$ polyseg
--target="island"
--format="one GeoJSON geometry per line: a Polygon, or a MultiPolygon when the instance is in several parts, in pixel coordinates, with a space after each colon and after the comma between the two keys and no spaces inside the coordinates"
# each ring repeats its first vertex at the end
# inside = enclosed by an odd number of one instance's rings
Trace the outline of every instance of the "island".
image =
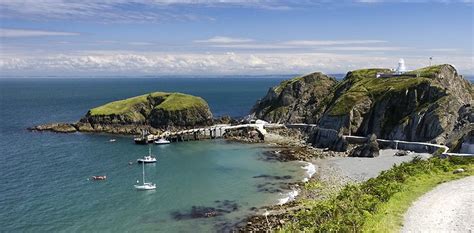
{"type": "Polygon", "coordinates": [[[83,132],[100,132],[120,134],[140,134],[142,130],[146,130],[151,133],[160,131],[210,125],[213,121],[213,117],[207,102],[203,98],[181,93],[154,92],[147,94],[116,101],[90,109],[77,123],[51,123],[37,126],[30,128],[31,130],[44,131],[50,131],[66,133],[74,132],[78,131],[83,132]]]}

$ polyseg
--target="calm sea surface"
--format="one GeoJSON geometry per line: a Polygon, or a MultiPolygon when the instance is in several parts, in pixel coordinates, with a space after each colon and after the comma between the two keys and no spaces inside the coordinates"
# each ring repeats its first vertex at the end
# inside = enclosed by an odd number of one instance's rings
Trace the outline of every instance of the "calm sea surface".
{"type": "Polygon", "coordinates": [[[178,143],[165,146],[151,146],[158,157],[158,163],[146,166],[147,179],[158,184],[157,190],[142,192],[134,190],[133,186],[141,176],[141,165],[128,165],[128,161],[134,161],[148,152],[148,146],[135,145],[130,137],[101,134],[66,134],[27,132],[26,127],[49,122],[72,122],[77,120],[91,108],[111,101],[155,91],[177,91],[200,96],[207,100],[215,116],[227,115],[242,116],[246,114],[257,99],[263,96],[269,88],[289,76],[222,78],[176,78],[68,79],[24,79],[0,79],[0,231],[48,232],[53,231],[88,231],[134,232],[151,231],[174,232],[194,232],[217,231],[250,213],[250,208],[276,203],[289,191],[281,187],[286,183],[300,180],[306,175],[298,162],[285,163],[266,160],[264,153],[267,149],[263,145],[231,143],[221,140],[178,143]],[[197,214],[203,208],[218,208],[227,213],[213,218],[192,218],[192,206],[197,214]],[[93,175],[108,175],[108,181],[92,182],[87,179],[93,175]],[[118,139],[113,144],[108,140],[112,138],[118,139]],[[270,175],[265,178],[259,175],[270,175]]]}

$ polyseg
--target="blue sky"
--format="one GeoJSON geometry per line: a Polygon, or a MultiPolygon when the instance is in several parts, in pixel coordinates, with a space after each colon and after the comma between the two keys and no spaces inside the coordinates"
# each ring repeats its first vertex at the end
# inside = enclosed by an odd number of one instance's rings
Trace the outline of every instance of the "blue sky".
{"type": "Polygon", "coordinates": [[[403,2],[370,0],[360,1],[284,1],[232,0],[223,1],[149,0],[68,1],[56,0],[1,0],[0,5],[0,75],[146,75],[179,74],[292,74],[319,71],[330,73],[344,73],[350,70],[369,67],[394,67],[399,58],[404,58],[409,68],[414,69],[428,65],[429,57],[433,57],[433,63],[450,63],[455,65],[462,74],[474,74],[473,15],[473,1],[407,1],[403,2]]]}

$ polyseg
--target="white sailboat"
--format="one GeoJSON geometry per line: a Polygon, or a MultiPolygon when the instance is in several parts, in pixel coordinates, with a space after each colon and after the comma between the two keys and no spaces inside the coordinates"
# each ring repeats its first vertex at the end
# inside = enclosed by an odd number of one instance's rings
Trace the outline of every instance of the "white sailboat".
{"type": "MultiPolygon", "coordinates": [[[[142,165],[142,185],[134,185],[134,187],[138,190],[152,190],[156,189],[156,184],[154,184],[150,182],[145,182],[145,175],[144,162],[142,165]]],[[[138,184],[138,179],[137,182],[138,184]]]]}
{"type": "Polygon", "coordinates": [[[158,160],[155,159],[157,158],[153,156],[151,152],[151,147],[149,147],[149,153],[148,155],[143,157],[144,158],[137,159],[137,162],[140,163],[154,163],[158,160]]]}

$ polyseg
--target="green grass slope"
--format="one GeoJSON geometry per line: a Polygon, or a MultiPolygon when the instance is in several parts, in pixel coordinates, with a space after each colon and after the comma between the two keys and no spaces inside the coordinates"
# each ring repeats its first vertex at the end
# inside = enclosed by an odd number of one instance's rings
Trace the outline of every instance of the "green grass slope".
{"type": "Polygon", "coordinates": [[[402,76],[386,78],[376,78],[377,73],[385,73],[390,71],[387,69],[363,69],[350,72],[342,82],[335,88],[348,86],[350,87],[346,90],[336,99],[331,108],[329,114],[333,116],[345,115],[351,110],[354,105],[365,100],[367,97],[374,101],[378,100],[383,96],[404,91],[410,88],[424,83],[429,84],[433,84],[433,78],[439,73],[441,68],[443,65],[438,65],[436,66],[431,66],[408,72],[409,75],[417,75],[417,77],[406,76],[402,76]]]}
{"type": "Polygon", "coordinates": [[[142,106],[149,106],[152,108],[157,108],[169,111],[175,111],[193,107],[207,107],[206,101],[202,98],[190,95],[179,93],[153,92],[155,93],[151,93],[130,98],[122,100],[111,102],[101,106],[94,108],[90,110],[90,116],[105,115],[115,115],[126,114],[134,112],[142,106]],[[152,103],[158,99],[159,104],[153,106],[152,103]]]}

